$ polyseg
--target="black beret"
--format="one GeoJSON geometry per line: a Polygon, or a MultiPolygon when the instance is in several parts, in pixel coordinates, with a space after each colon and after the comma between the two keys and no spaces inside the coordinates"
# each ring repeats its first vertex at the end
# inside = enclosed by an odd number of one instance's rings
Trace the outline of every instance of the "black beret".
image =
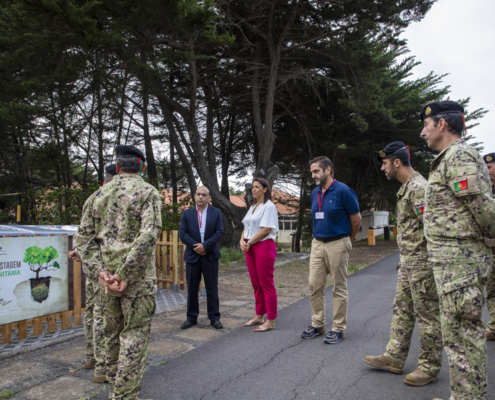
{"type": "Polygon", "coordinates": [[[384,159],[386,159],[398,153],[403,150],[408,150],[404,143],[400,141],[396,141],[389,144],[382,150],[377,152],[377,158],[380,162],[384,159]]]}
{"type": "Polygon", "coordinates": [[[484,156],[483,157],[483,158],[486,164],[495,162],[495,153],[490,153],[484,156]]]}
{"type": "Polygon", "coordinates": [[[129,157],[140,158],[144,163],[146,160],[144,155],[137,147],[130,145],[117,145],[115,148],[115,155],[118,157],[131,158],[129,157]]]}
{"type": "Polygon", "coordinates": [[[111,164],[106,167],[105,168],[105,172],[108,173],[113,176],[117,175],[116,166],[116,164],[111,164]]]}
{"type": "Polygon", "coordinates": [[[422,108],[420,116],[422,121],[427,118],[435,115],[453,113],[459,113],[464,114],[464,108],[458,103],[454,101],[440,101],[438,102],[431,103],[422,108]]]}

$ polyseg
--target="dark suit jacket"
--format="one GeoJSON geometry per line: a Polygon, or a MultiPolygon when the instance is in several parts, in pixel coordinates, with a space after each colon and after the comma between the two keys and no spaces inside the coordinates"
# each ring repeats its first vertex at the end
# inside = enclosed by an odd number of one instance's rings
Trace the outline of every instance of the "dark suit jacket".
{"type": "MultiPolygon", "coordinates": [[[[185,263],[194,263],[198,262],[200,255],[194,251],[194,245],[201,242],[201,237],[199,227],[198,216],[196,207],[191,207],[182,213],[179,231],[179,236],[181,240],[186,246],[184,257],[185,263]]],[[[206,221],[204,241],[203,245],[207,253],[208,260],[218,260],[221,256],[217,243],[220,241],[223,233],[223,223],[221,211],[218,209],[208,205],[207,217],[206,221]]]]}

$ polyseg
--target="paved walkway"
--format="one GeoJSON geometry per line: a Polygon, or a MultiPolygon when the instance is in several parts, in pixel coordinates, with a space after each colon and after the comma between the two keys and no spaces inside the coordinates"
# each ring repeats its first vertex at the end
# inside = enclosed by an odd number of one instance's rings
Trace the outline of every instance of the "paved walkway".
{"type": "MultiPolygon", "coordinates": [[[[277,323],[277,330],[262,334],[254,333],[252,328],[242,327],[230,331],[209,342],[163,364],[149,369],[145,374],[140,398],[157,400],[196,399],[230,400],[253,399],[333,399],[346,400],[367,399],[418,399],[449,398],[448,369],[445,355],[439,382],[418,388],[408,386],[403,383],[404,377],[373,369],[362,361],[367,354],[378,355],[382,353],[388,340],[396,278],[396,267],[399,257],[397,252],[356,273],[349,278],[350,301],[348,327],[345,340],[337,345],[324,345],[322,337],[306,340],[300,339],[300,334],[310,321],[310,303],[307,297],[281,310],[277,323]]],[[[405,367],[406,374],[417,367],[418,339],[416,328],[411,352],[405,367]]],[[[331,315],[332,300],[330,286],[327,291],[327,316],[331,315]]],[[[488,359],[493,359],[495,342],[488,342],[488,359]]],[[[489,364],[489,376],[495,376],[495,361],[489,364]]],[[[100,392],[94,400],[106,399],[107,393],[100,392]]],[[[495,399],[493,385],[489,399],[495,399]]],[[[192,328],[187,332],[191,334],[200,328],[192,328]]]]}
{"type": "MultiPolygon", "coordinates": [[[[17,329],[12,331],[12,343],[0,344],[0,360],[22,352],[41,348],[65,341],[80,336],[84,336],[84,314],[82,314],[82,325],[76,326],[73,325],[74,317],[70,317],[70,329],[60,329],[61,324],[61,320],[57,320],[57,330],[51,333],[47,332],[48,322],[42,324],[44,334],[33,337],[33,325],[28,326],[27,334],[27,338],[22,340],[17,340],[17,329]]],[[[187,302],[187,292],[183,291],[175,293],[170,290],[162,289],[157,291],[156,307],[156,315],[177,309],[185,306],[187,302]]],[[[201,301],[205,296],[200,296],[201,301]]]]}

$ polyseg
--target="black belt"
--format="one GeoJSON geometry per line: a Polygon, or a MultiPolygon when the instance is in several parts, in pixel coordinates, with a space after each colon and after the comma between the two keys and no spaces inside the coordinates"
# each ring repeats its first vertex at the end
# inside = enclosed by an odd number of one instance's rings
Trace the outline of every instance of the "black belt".
{"type": "Polygon", "coordinates": [[[351,236],[348,234],[342,234],[340,235],[335,236],[331,237],[315,237],[314,239],[321,242],[326,243],[342,239],[343,238],[351,236]]]}

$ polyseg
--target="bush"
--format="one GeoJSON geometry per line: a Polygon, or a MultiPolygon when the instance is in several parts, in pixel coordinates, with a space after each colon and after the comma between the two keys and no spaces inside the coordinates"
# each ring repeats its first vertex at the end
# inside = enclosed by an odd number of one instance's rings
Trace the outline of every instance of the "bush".
{"type": "Polygon", "coordinates": [[[224,266],[229,266],[231,262],[236,262],[242,260],[244,260],[244,255],[241,250],[233,248],[223,247],[220,250],[221,254],[222,258],[221,256],[220,263],[224,266]]]}

